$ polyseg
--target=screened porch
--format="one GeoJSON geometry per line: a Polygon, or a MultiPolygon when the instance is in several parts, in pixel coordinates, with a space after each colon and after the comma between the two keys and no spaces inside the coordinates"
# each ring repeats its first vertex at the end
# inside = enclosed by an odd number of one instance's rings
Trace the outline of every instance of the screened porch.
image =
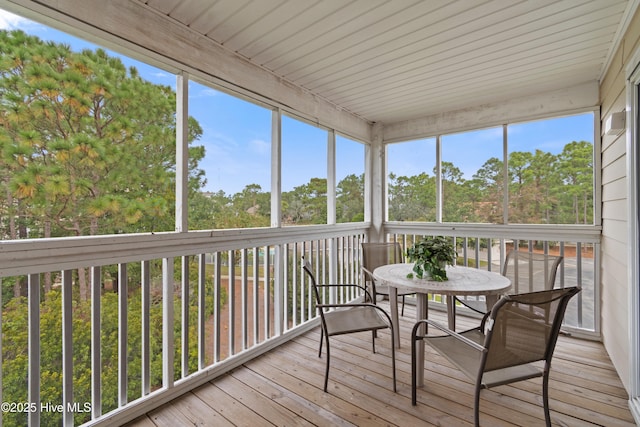
{"type": "MultiPolygon", "coordinates": [[[[153,68],[149,74],[167,73],[170,83],[150,85],[133,73],[131,81],[155,96],[146,100],[119,94],[117,108],[142,114],[140,130],[127,120],[107,132],[79,133],[70,145],[22,131],[60,117],[77,104],[60,102],[55,114],[4,108],[2,144],[15,143],[5,162],[0,277],[2,281],[2,393],[4,403],[2,425],[150,425],[329,424],[472,424],[471,386],[433,353],[427,353],[427,373],[438,380],[421,390],[419,406],[410,406],[408,342],[401,342],[398,394],[386,386],[385,370],[362,372],[356,360],[367,355],[364,337],[342,339],[328,395],[321,392],[322,359],[317,358],[318,316],[299,258],[308,258],[322,282],[361,283],[361,243],[398,240],[405,250],[423,236],[446,236],[457,246],[456,264],[499,272],[509,248],[564,256],[556,284],[583,288],[567,310],[552,375],[551,413],[557,425],[632,425],[639,419],[640,372],[638,272],[636,124],[640,82],[640,17],[637,0],[533,2],[476,1],[430,2],[130,0],[104,2],[1,0],[0,8],[99,46],[153,68]],[[209,123],[196,116],[200,93],[227,100],[227,110],[214,103],[205,106],[241,131],[258,122],[263,133],[244,148],[231,139],[219,138],[246,160],[237,164],[220,151],[199,152],[195,142],[209,138],[209,123]],[[121,198],[96,199],[84,204],[26,176],[13,180],[33,158],[54,159],[69,159],[64,168],[86,166],[82,176],[48,182],[93,183],[91,196],[113,190],[121,198]],[[543,146],[530,146],[518,135],[538,133],[534,125],[579,118],[579,129],[554,156],[543,155],[543,146]],[[227,174],[241,186],[233,198],[214,186],[227,174]],[[96,161],[118,144],[127,147],[113,163],[96,161]],[[136,171],[150,167],[150,175],[112,173],[119,165],[136,171]],[[470,173],[461,166],[464,154],[476,161],[470,173]],[[253,186],[256,171],[267,184],[253,186]],[[254,149],[267,156],[253,163],[254,149]],[[27,153],[24,141],[39,149],[27,153]],[[586,163],[572,165],[578,153],[586,163]],[[236,113],[236,102],[250,110],[236,113]],[[128,209],[113,208],[119,199],[128,209]],[[404,159],[419,164],[415,172],[404,159]],[[475,142],[463,146],[461,136],[475,142]]],[[[57,83],[42,82],[34,93],[21,93],[21,83],[48,76],[43,67],[20,74],[21,48],[35,42],[15,28],[2,33],[16,50],[4,56],[5,68],[21,77],[2,87],[6,105],[44,93],[57,102],[79,88],[97,100],[87,116],[97,123],[106,95],[94,79],[59,73],[57,83]],[[55,93],[59,81],[67,92],[55,93]]],[[[482,395],[482,417],[496,425],[536,425],[544,419],[536,380],[482,395]]],[[[95,49],[88,59],[74,59],[74,70],[105,66],[114,58],[95,49]]],[[[430,315],[444,319],[446,308],[440,295],[430,296],[430,315]]],[[[404,340],[413,320],[413,300],[408,300],[408,314],[400,319],[404,340]]],[[[29,60],[68,58],[63,42],[54,55],[34,54],[29,60]]],[[[459,306],[460,328],[479,320],[459,306]]],[[[330,296],[336,301],[351,301],[362,296],[345,291],[330,296]]],[[[377,365],[385,365],[389,356],[382,337],[377,365]]],[[[60,129],[80,127],[70,119],[60,129]]]]}

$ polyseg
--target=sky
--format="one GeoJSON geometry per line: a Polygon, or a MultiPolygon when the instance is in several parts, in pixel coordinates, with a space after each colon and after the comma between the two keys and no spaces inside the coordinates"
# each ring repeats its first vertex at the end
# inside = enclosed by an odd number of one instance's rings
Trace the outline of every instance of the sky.
{"type": "MultiPolygon", "coordinates": [[[[199,167],[206,172],[207,183],[204,190],[215,192],[221,190],[230,195],[240,192],[248,184],[259,184],[263,191],[270,191],[271,170],[271,111],[196,82],[191,81],[189,87],[189,114],[199,122],[204,134],[194,145],[204,145],[206,154],[199,167]]],[[[326,157],[327,137],[326,131],[285,116],[282,123],[282,191],[289,191],[315,177],[327,178],[327,161],[326,157]]],[[[509,125],[508,143],[509,151],[533,151],[537,148],[557,155],[568,142],[581,140],[593,142],[593,116],[588,114],[563,118],[509,125]]],[[[442,136],[442,160],[452,162],[462,171],[464,178],[469,179],[491,157],[502,158],[502,127],[442,136]]],[[[425,172],[432,176],[435,163],[435,138],[389,145],[387,157],[388,171],[397,175],[411,176],[425,172]]],[[[98,46],[43,25],[22,18],[0,9],[0,29],[20,29],[39,38],[69,44],[73,50],[94,49],[98,46]]],[[[350,174],[361,175],[364,171],[364,145],[338,135],[337,140],[337,181],[350,174]]],[[[119,57],[125,65],[136,67],[142,77],[154,83],[176,87],[175,75],[113,51],[106,48],[110,55],[119,57]]]]}

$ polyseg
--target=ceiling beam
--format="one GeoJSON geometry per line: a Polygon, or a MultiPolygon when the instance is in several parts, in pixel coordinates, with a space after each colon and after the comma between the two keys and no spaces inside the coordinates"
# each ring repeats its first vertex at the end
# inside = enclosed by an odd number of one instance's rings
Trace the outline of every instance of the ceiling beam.
{"type": "Polygon", "coordinates": [[[512,123],[535,120],[554,116],[576,114],[597,108],[599,104],[599,85],[597,81],[592,82],[526,97],[516,98],[498,103],[491,103],[456,111],[446,112],[430,115],[422,118],[385,124],[383,139],[385,143],[410,140],[496,126],[512,123]]]}

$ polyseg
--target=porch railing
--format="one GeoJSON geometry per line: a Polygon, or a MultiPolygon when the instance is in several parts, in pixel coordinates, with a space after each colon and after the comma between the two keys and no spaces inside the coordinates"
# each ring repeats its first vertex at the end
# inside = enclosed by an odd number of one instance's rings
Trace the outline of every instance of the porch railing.
{"type": "MultiPolygon", "coordinates": [[[[0,254],[0,275],[4,296],[2,315],[2,401],[11,404],[2,410],[3,425],[95,425],[120,424],[136,417],[316,326],[317,315],[308,283],[299,264],[301,255],[310,260],[320,282],[351,283],[360,281],[360,243],[367,239],[368,223],[272,229],[234,230],[2,242],[0,254]]],[[[599,254],[598,233],[586,230],[538,230],[537,235],[527,228],[490,226],[455,226],[387,223],[384,228],[389,237],[402,241],[404,248],[422,235],[449,235],[457,240],[462,264],[498,270],[509,243],[543,251],[560,250],[569,260],[558,274],[565,287],[579,282],[584,289],[568,322],[575,330],[596,336],[599,330],[597,298],[599,254]]],[[[360,296],[341,289],[327,298],[345,302],[360,296]]],[[[440,299],[434,295],[433,304],[440,304],[440,299]]]]}
{"type": "MultiPolygon", "coordinates": [[[[598,227],[586,226],[537,226],[516,225],[502,226],[498,225],[455,224],[389,223],[384,226],[388,239],[399,241],[406,248],[415,241],[427,235],[441,235],[451,237],[455,242],[458,254],[457,264],[501,273],[508,250],[515,249],[563,256],[563,261],[558,268],[555,287],[579,286],[583,291],[571,300],[566,312],[563,327],[567,331],[586,338],[599,338],[600,328],[599,305],[600,283],[599,275],[600,255],[600,231],[598,227]]],[[[444,305],[444,299],[437,295],[430,295],[430,305],[444,305]]],[[[459,307],[464,312],[466,308],[459,307]]]]}
{"type": "MultiPolygon", "coordinates": [[[[367,228],[362,224],[278,229],[241,230],[200,233],[104,237],[4,242],[0,262],[3,289],[22,293],[22,297],[6,298],[2,320],[3,343],[2,401],[13,405],[2,409],[3,425],[39,425],[118,424],[134,418],[202,383],[231,369],[316,325],[317,315],[309,284],[300,266],[301,255],[310,260],[320,281],[352,283],[360,281],[359,249],[367,228]]],[[[340,302],[359,297],[344,288],[327,297],[340,302]]]]}

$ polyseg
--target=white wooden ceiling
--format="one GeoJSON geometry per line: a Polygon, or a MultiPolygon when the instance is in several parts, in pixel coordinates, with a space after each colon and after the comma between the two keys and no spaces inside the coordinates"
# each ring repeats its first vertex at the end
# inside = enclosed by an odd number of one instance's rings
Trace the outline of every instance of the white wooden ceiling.
{"type": "Polygon", "coordinates": [[[148,7],[205,36],[276,75],[372,122],[391,123],[572,86],[600,79],[613,52],[629,0],[452,0],[142,0],[148,7]]]}

